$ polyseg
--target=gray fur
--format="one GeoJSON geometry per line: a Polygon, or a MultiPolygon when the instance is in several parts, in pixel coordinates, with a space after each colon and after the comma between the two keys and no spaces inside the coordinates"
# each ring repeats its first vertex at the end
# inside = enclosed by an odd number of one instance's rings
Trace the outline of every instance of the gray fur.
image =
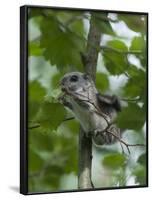
{"type": "Polygon", "coordinates": [[[117,97],[116,96],[102,95],[98,92],[93,81],[92,80],[89,75],[84,74],[80,72],[72,72],[64,75],[60,82],[61,86],[62,91],[63,90],[64,94],[60,99],[62,103],[70,109],[74,114],[77,119],[80,123],[87,136],[91,133],[93,133],[93,137],[101,137],[100,140],[103,140],[102,144],[106,143],[107,144],[111,143],[112,137],[111,135],[111,138],[107,138],[106,131],[106,129],[112,125],[115,120],[117,116],[117,114],[121,109],[119,101],[117,97]]]}

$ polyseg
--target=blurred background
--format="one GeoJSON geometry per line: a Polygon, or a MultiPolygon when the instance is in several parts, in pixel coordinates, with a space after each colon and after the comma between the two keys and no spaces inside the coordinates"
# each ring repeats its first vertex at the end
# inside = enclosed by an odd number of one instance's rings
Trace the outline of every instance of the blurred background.
{"type": "MultiPolygon", "coordinates": [[[[28,70],[29,74],[28,81],[28,147],[28,176],[29,192],[48,192],[77,189],[78,159],[78,141],[79,123],[75,120],[64,121],[67,117],[71,117],[71,113],[58,103],[57,98],[60,94],[59,85],[59,80],[66,72],[75,71],[83,71],[83,64],[81,60],[81,53],[84,53],[86,49],[87,38],[90,25],[90,18],[92,13],[88,11],[64,10],[40,8],[28,8],[28,70]]],[[[119,114],[117,122],[118,126],[124,130],[123,139],[131,144],[146,144],[146,126],[147,78],[147,16],[142,14],[107,13],[98,11],[94,20],[97,27],[101,29],[102,33],[101,42],[101,48],[98,59],[96,78],[96,86],[101,93],[114,94],[118,95],[122,99],[128,99],[123,102],[123,111],[119,114]]],[[[100,146],[93,145],[92,177],[95,188],[141,185],[146,185],[146,147],[130,147],[130,155],[124,146],[125,154],[122,154],[121,144],[117,144],[100,146]]]]}

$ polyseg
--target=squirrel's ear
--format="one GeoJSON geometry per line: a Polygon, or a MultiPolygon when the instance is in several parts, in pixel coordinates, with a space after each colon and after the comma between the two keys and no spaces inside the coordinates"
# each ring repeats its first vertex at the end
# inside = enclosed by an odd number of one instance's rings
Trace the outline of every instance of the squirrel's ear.
{"type": "Polygon", "coordinates": [[[90,76],[88,74],[84,73],[83,76],[83,77],[85,80],[89,80],[90,76]]]}

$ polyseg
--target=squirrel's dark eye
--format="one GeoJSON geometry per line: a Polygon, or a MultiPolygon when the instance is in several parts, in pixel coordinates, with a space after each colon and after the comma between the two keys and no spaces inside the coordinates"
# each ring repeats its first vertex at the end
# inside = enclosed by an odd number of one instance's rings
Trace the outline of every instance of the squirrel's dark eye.
{"type": "Polygon", "coordinates": [[[72,77],[71,75],[70,81],[73,82],[77,82],[78,80],[78,76],[74,75],[72,77]]]}

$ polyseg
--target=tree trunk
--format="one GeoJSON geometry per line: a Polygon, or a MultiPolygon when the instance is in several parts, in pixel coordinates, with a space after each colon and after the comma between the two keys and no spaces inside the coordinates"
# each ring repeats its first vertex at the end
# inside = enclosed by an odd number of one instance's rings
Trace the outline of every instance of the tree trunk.
{"type": "MultiPolygon", "coordinates": [[[[92,138],[91,136],[87,137],[85,133],[80,126],[79,139],[79,161],[78,184],[78,188],[80,189],[84,189],[93,188],[92,180],[91,179],[92,159],[92,138]]],[[[94,15],[95,14],[91,13],[90,27],[88,35],[88,40],[86,50],[83,61],[84,65],[84,71],[91,76],[94,81],[95,81],[96,73],[96,68],[98,56],[98,48],[100,45],[101,33],[99,29],[96,26],[94,22],[94,15]]]]}

